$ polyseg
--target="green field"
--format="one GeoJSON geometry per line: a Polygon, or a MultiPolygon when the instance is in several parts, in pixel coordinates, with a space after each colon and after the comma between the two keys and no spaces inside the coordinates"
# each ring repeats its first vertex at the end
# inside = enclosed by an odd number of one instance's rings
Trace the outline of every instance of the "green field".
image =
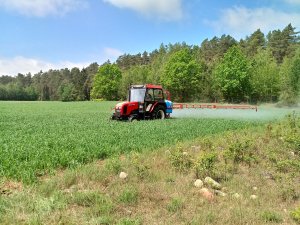
{"type": "Polygon", "coordinates": [[[154,150],[164,146],[175,145],[177,141],[190,140],[197,137],[250,126],[257,123],[251,122],[216,119],[186,118],[182,119],[178,118],[161,121],[143,121],[135,123],[130,123],[110,121],[111,108],[116,102],[75,102],[70,103],[54,102],[0,102],[0,176],[20,180],[24,182],[33,182],[40,176],[61,168],[74,167],[98,159],[103,159],[115,154],[126,153],[133,151],[141,151],[154,150]]]}

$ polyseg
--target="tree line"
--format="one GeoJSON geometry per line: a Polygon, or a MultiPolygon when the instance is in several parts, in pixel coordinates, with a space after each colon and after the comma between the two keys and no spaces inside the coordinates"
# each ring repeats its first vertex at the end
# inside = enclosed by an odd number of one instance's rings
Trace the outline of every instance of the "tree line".
{"type": "Polygon", "coordinates": [[[58,101],[56,100],[67,101],[79,101],[90,100],[90,94],[94,75],[98,72],[99,66],[97,63],[92,63],[87,67],[80,70],[79,68],[72,68],[71,70],[67,68],[58,70],[50,70],[46,72],[41,71],[33,76],[29,73],[24,75],[20,73],[14,77],[5,75],[0,77],[0,100],[36,100],[47,101],[51,100],[58,101]]]}
{"type": "Polygon", "coordinates": [[[244,39],[238,41],[229,35],[224,35],[210,39],[206,39],[199,45],[189,45],[185,43],[178,43],[165,45],[161,44],[159,48],[149,53],[145,52],[134,55],[126,54],[121,56],[113,63],[108,61],[100,66],[96,63],[82,69],[75,68],[71,69],[51,70],[34,74],[19,74],[15,77],[7,76],[0,77],[0,100],[50,100],[77,101],[94,99],[113,100],[124,100],[127,96],[127,90],[130,84],[152,83],[161,84],[171,92],[172,100],[179,102],[199,101],[206,102],[226,102],[235,103],[246,102],[250,103],[273,102],[279,102],[286,105],[292,105],[298,102],[300,83],[300,35],[290,23],[284,29],[271,31],[266,35],[259,29],[244,39]]]}

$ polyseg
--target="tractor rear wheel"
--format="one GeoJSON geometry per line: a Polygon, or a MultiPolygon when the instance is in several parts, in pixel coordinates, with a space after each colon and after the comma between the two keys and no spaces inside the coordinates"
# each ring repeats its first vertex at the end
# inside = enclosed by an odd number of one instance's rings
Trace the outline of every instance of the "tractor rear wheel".
{"type": "Polygon", "coordinates": [[[165,119],[166,117],[165,111],[163,107],[160,106],[158,107],[154,110],[154,114],[153,118],[156,119],[165,119]]]}

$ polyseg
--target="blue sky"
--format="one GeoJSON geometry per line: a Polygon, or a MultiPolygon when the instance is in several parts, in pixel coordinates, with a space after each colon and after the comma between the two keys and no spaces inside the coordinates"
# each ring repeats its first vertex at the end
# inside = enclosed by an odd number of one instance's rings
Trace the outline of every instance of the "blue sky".
{"type": "Polygon", "coordinates": [[[119,55],[126,53],[133,54],[145,51],[151,51],[159,47],[161,43],[167,44],[185,41],[187,44],[198,45],[206,38],[228,34],[239,40],[252,33],[259,28],[266,33],[271,30],[284,28],[289,22],[300,31],[300,0],[205,0],[74,0],[0,0],[0,74],[15,75],[19,72],[24,73],[30,72],[35,73],[41,70],[46,71],[51,68],[56,69],[75,66],[82,68],[93,62],[102,63],[109,59],[114,62],[119,55]]]}

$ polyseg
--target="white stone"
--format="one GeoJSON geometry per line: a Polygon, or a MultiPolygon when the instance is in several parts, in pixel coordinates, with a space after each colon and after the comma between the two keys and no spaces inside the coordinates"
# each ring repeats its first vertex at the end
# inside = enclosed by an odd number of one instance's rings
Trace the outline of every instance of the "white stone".
{"type": "Polygon", "coordinates": [[[200,187],[199,188],[203,187],[203,183],[201,179],[197,179],[194,183],[195,188],[196,187],[200,187]]]}
{"type": "Polygon", "coordinates": [[[241,198],[241,195],[238,193],[236,193],[231,196],[237,199],[241,198]]]}
{"type": "Polygon", "coordinates": [[[210,186],[214,189],[221,189],[221,185],[210,177],[206,177],[204,181],[204,182],[210,186]]]}
{"type": "Polygon", "coordinates": [[[254,200],[258,198],[257,195],[252,195],[251,194],[250,199],[254,200]]]}
{"type": "Polygon", "coordinates": [[[123,172],[121,172],[119,176],[121,179],[126,179],[128,175],[127,173],[123,172]]]}
{"type": "Polygon", "coordinates": [[[259,188],[256,187],[251,188],[255,191],[259,188]]]}
{"type": "Polygon", "coordinates": [[[217,190],[215,190],[215,194],[219,196],[225,197],[227,194],[221,191],[217,190]]]}

